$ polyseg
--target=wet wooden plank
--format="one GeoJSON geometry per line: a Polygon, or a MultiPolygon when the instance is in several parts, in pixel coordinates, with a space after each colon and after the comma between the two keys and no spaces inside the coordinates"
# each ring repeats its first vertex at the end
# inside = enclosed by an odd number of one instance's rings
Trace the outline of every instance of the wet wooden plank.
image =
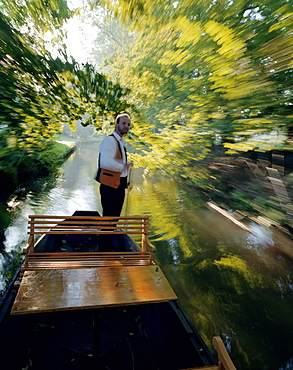
{"type": "Polygon", "coordinates": [[[221,364],[222,364],[224,369],[227,370],[236,370],[236,368],[233,363],[226,349],[222,340],[219,336],[214,336],[212,342],[216,349],[218,354],[219,362],[221,364]]]}
{"type": "Polygon", "coordinates": [[[109,267],[104,267],[77,269],[55,270],[27,271],[25,272],[17,295],[10,314],[25,314],[80,309],[85,309],[115,306],[133,305],[147,303],[163,302],[178,299],[163,273],[158,266],[147,266],[109,267]]]}

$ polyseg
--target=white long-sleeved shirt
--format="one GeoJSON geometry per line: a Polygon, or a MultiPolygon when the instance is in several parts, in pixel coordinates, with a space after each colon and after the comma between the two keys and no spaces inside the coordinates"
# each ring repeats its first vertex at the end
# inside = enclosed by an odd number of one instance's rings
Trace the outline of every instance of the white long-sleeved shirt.
{"type": "Polygon", "coordinates": [[[124,143],[122,138],[115,132],[112,134],[116,137],[111,136],[107,136],[102,142],[100,148],[100,166],[101,168],[117,172],[121,172],[121,177],[126,177],[128,172],[126,167],[127,162],[124,147],[124,143]],[[116,145],[120,145],[122,155],[122,159],[117,158],[117,150],[120,150],[116,145]]]}

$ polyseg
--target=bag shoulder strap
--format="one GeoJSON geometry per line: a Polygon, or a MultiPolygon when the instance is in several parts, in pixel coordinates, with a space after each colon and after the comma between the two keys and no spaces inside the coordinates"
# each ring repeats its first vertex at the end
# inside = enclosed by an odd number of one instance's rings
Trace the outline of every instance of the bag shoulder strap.
{"type": "MultiPolygon", "coordinates": [[[[110,136],[114,137],[114,138],[116,141],[120,152],[121,158],[123,157],[120,144],[119,143],[119,142],[116,137],[112,134],[108,136],[110,136]]],[[[125,148],[124,149],[125,151],[125,148]]],[[[126,151],[125,152],[126,154],[126,151]]]]}

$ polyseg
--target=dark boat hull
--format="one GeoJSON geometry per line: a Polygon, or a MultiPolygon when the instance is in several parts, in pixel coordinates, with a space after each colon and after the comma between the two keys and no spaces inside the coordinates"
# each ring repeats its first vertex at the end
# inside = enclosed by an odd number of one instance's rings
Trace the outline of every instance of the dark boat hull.
{"type": "Polygon", "coordinates": [[[7,317],[1,324],[1,339],[4,340],[0,350],[2,361],[8,364],[7,369],[21,369],[25,368],[34,369],[83,369],[91,366],[94,338],[94,329],[93,322],[97,314],[99,318],[98,326],[99,336],[99,369],[129,369],[147,370],[158,369],[175,370],[200,366],[215,364],[215,361],[196,330],[186,316],[179,304],[175,301],[171,303],[163,303],[100,309],[99,313],[90,310],[63,312],[57,312],[49,314],[39,314],[7,317]]]}
{"type": "MultiPolygon", "coordinates": [[[[15,294],[15,290],[12,283],[2,302],[1,307],[2,320],[0,324],[1,341],[0,352],[2,363],[6,363],[9,370],[18,369],[56,370],[93,368],[118,370],[156,370],[175,370],[212,365],[216,363],[208,348],[180,305],[178,301],[160,303],[144,304],[133,306],[78,310],[15,316],[10,316],[10,310],[15,294]],[[94,361],[93,353],[99,354],[94,361]]],[[[44,249],[47,244],[49,252],[54,246],[54,240],[56,236],[48,235],[40,240],[37,248],[44,249]]],[[[122,249],[129,248],[136,248],[136,244],[127,236],[123,241],[122,249]]],[[[67,238],[67,245],[71,252],[73,246],[85,243],[77,243],[74,235],[71,243],[67,238]]],[[[92,216],[93,212],[81,214],[92,216]]]]}

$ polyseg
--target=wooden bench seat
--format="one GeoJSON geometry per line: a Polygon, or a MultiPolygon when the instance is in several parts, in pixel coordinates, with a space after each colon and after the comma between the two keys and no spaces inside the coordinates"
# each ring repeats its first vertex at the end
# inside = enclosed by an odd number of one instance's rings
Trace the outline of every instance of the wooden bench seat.
{"type": "Polygon", "coordinates": [[[148,230],[148,218],[132,217],[107,217],[85,216],[46,216],[34,215],[29,217],[29,240],[28,245],[25,251],[25,260],[21,270],[64,269],[97,267],[108,266],[106,267],[127,266],[136,266],[150,265],[154,264],[153,259],[153,255],[155,248],[149,241],[147,236],[148,230]],[[38,253],[35,249],[35,239],[38,234],[47,235],[66,235],[64,236],[91,234],[99,235],[108,234],[114,235],[129,234],[141,235],[141,251],[125,252],[62,252],[38,253]]]}
{"type": "Polygon", "coordinates": [[[57,253],[55,254],[45,253],[41,254],[39,253],[31,254],[28,258],[27,264],[24,269],[27,270],[56,269],[99,267],[105,266],[109,267],[122,266],[131,266],[135,265],[140,266],[152,264],[149,253],[135,252],[126,252],[122,253],[118,252],[113,252],[109,253],[103,252],[98,253],[78,253],[74,254],[68,253],[61,254],[57,253]]]}

